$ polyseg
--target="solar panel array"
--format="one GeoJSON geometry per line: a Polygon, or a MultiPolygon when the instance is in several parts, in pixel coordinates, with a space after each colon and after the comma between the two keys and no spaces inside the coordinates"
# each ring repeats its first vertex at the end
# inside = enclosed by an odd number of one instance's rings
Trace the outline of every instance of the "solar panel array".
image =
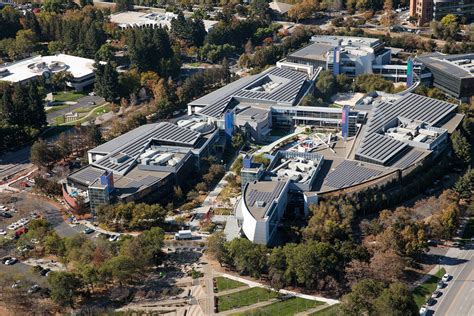
{"type": "Polygon", "coordinates": [[[174,124],[166,122],[163,122],[156,124],[155,128],[149,131],[118,148],[114,151],[99,161],[95,163],[98,166],[115,171],[121,174],[124,174],[151,140],[177,144],[175,145],[190,147],[194,146],[200,137],[199,133],[186,128],[180,127],[174,124]],[[112,162],[113,158],[124,154],[130,157],[119,163],[112,162]]]}
{"type": "Polygon", "coordinates": [[[324,182],[326,186],[338,189],[351,186],[365,181],[370,179],[382,173],[382,171],[371,169],[366,167],[360,166],[360,163],[353,161],[345,160],[334,169],[326,178],[324,182]]]}
{"type": "Polygon", "coordinates": [[[359,148],[358,155],[362,156],[378,161],[383,164],[387,160],[396,153],[408,146],[408,144],[377,133],[373,133],[367,135],[362,142],[359,148]]]}
{"type": "Polygon", "coordinates": [[[235,91],[223,91],[222,97],[204,107],[199,113],[205,115],[218,118],[222,115],[233,98],[240,98],[248,100],[263,101],[281,103],[294,103],[301,89],[306,81],[307,77],[305,73],[288,69],[274,67],[269,71],[263,73],[255,78],[252,82],[260,80],[266,76],[274,76],[286,79],[281,86],[276,88],[272,91],[268,92],[264,91],[256,91],[246,90],[242,87],[238,86],[235,91]]]}
{"type": "Polygon", "coordinates": [[[104,172],[105,171],[91,166],[88,166],[84,168],[77,171],[77,172],[73,173],[68,177],[70,177],[75,180],[85,184],[89,184],[91,183],[101,176],[104,172]]]}
{"type": "Polygon", "coordinates": [[[401,150],[407,146],[404,142],[398,141],[378,133],[383,133],[384,127],[399,117],[424,122],[430,125],[436,124],[457,107],[457,105],[423,96],[415,94],[409,93],[392,103],[384,102],[377,103],[374,107],[372,115],[369,119],[366,130],[356,155],[357,158],[364,158],[380,164],[386,164],[388,160],[401,150]]]}
{"type": "MultiPolygon", "coordinates": [[[[271,205],[273,201],[277,199],[287,182],[276,181],[278,182],[270,182],[265,184],[274,185],[273,189],[270,191],[265,191],[261,190],[257,187],[258,188],[252,188],[246,196],[246,204],[249,208],[250,212],[252,209],[259,208],[257,205],[257,202],[261,201],[265,202],[265,206],[263,207],[264,213],[259,212],[263,216],[266,211],[271,205]]],[[[257,184],[258,187],[258,181],[257,184]]]]}
{"type": "Polygon", "coordinates": [[[403,169],[411,165],[419,158],[423,155],[423,152],[421,151],[413,150],[409,153],[402,159],[396,162],[397,163],[393,165],[393,167],[403,169]]]}
{"type": "Polygon", "coordinates": [[[147,187],[154,183],[158,182],[161,178],[149,175],[143,178],[138,181],[133,181],[128,184],[128,187],[135,188],[147,187]]]}

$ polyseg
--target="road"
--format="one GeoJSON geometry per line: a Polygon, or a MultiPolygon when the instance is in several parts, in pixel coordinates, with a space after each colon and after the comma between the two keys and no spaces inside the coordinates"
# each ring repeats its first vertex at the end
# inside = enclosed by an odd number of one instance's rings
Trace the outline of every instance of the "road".
{"type": "Polygon", "coordinates": [[[0,181],[3,179],[8,177],[21,171],[32,167],[33,166],[30,162],[29,158],[30,150],[31,146],[26,146],[14,152],[9,152],[4,154],[0,156],[0,181]]]}
{"type": "Polygon", "coordinates": [[[443,266],[452,277],[447,286],[442,290],[443,294],[437,301],[435,305],[431,309],[435,315],[462,316],[474,315],[474,243],[472,242],[461,249],[455,248],[450,248],[446,254],[445,259],[441,261],[443,266]]]}

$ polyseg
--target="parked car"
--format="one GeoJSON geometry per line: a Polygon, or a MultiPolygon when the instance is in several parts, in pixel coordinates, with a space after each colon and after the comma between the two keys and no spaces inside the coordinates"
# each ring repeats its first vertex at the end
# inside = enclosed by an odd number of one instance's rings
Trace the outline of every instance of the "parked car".
{"type": "Polygon", "coordinates": [[[439,297],[441,293],[441,291],[437,290],[436,290],[432,293],[431,298],[435,299],[439,297]]]}
{"type": "Polygon", "coordinates": [[[435,299],[434,301],[434,299],[430,297],[427,301],[427,303],[425,303],[429,306],[431,306],[435,305],[436,301],[435,299]]]}
{"type": "Polygon", "coordinates": [[[15,258],[13,257],[11,258],[5,262],[5,265],[13,265],[19,261],[15,258]]]}
{"type": "Polygon", "coordinates": [[[450,280],[451,276],[447,273],[443,275],[442,280],[444,282],[448,282],[450,280]]]}
{"type": "Polygon", "coordinates": [[[19,229],[15,232],[15,236],[17,237],[21,237],[20,236],[27,233],[28,231],[29,230],[25,227],[23,227],[19,229]]]}
{"type": "Polygon", "coordinates": [[[11,288],[17,288],[21,286],[21,282],[22,281],[18,280],[16,282],[12,284],[11,288]]]}
{"type": "Polygon", "coordinates": [[[91,228],[87,227],[89,228],[85,228],[83,231],[84,234],[90,234],[94,232],[95,230],[91,228]]]}
{"type": "Polygon", "coordinates": [[[0,229],[0,235],[6,235],[6,231],[2,229],[0,229]]]}
{"type": "Polygon", "coordinates": [[[109,241],[113,242],[118,240],[120,236],[118,235],[112,235],[109,239],[109,241]]]}
{"type": "Polygon", "coordinates": [[[46,268],[40,271],[40,273],[41,276],[47,276],[47,274],[52,270],[48,268],[46,268]]]}
{"type": "Polygon", "coordinates": [[[29,293],[27,294],[32,294],[38,292],[40,290],[40,286],[38,284],[34,284],[33,286],[29,288],[27,292],[29,293]]]}
{"type": "Polygon", "coordinates": [[[427,315],[428,309],[424,306],[422,306],[419,311],[419,315],[422,316],[423,316],[427,315]]]}
{"type": "Polygon", "coordinates": [[[0,213],[1,216],[7,218],[12,218],[13,216],[5,211],[4,211],[0,213]]]}
{"type": "Polygon", "coordinates": [[[443,281],[439,281],[437,284],[437,288],[438,290],[444,288],[445,284],[443,281]]]}

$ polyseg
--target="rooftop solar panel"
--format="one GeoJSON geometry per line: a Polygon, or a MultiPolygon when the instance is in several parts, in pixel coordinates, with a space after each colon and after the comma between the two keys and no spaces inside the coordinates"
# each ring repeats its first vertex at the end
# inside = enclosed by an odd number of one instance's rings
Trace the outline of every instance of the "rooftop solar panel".
{"type": "Polygon", "coordinates": [[[345,160],[334,169],[326,178],[324,182],[325,186],[332,187],[338,189],[351,186],[365,181],[370,179],[382,173],[382,172],[378,170],[372,169],[362,166],[359,162],[345,160]]]}

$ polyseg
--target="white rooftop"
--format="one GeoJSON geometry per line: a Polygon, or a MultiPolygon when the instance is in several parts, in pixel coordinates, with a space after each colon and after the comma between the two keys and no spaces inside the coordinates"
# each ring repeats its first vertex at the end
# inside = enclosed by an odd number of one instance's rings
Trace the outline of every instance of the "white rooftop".
{"type": "Polygon", "coordinates": [[[67,71],[71,73],[73,77],[80,78],[92,74],[94,69],[93,66],[95,60],[80,57],[63,54],[57,54],[59,55],[47,56],[38,56],[21,60],[13,63],[7,63],[0,65],[0,80],[12,82],[21,82],[44,74],[45,73],[53,73],[63,71],[67,71]]]}
{"type": "MultiPolygon", "coordinates": [[[[177,15],[171,12],[166,12],[165,14],[154,12],[149,12],[147,13],[143,12],[129,11],[112,14],[110,17],[110,21],[117,24],[122,28],[130,28],[148,26],[154,27],[155,26],[165,26],[170,27],[172,19],[177,17],[177,15]]],[[[212,27],[214,25],[218,23],[217,21],[203,20],[206,31],[209,31],[212,27]]]]}

